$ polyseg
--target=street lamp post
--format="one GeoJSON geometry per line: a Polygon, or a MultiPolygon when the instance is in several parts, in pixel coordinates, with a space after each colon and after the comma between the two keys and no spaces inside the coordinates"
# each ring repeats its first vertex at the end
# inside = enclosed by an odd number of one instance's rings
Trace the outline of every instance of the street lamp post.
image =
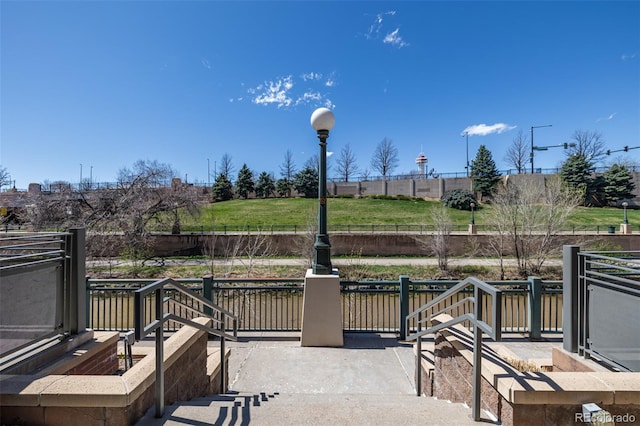
{"type": "Polygon", "coordinates": [[[468,178],[469,176],[469,151],[468,136],[468,132],[465,132],[463,136],[467,137],[466,138],[466,174],[468,178]]]}
{"type": "Polygon", "coordinates": [[[471,221],[470,223],[471,225],[475,225],[474,213],[475,203],[473,202],[470,203],[471,213],[471,221]]]}
{"type": "Polygon", "coordinates": [[[476,235],[477,232],[475,222],[475,216],[474,216],[476,204],[475,202],[471,202],[470,205],[471,213],[471,217],[468,229],[470,235],[476,235]]]}
{"type": "Polygon", "coordinates": [[[314,246],[314,260],[312,266],[313,273],[319,275],[327,275],[332,273],[332,266],[330,258],[330,249],[331,247],[327,231],[326,180],[326,141],[333,126],[335,121],[334,115],[331,110],[324,108],[318,108],[312,113],[310,121],[312,127],[316,130],[319,141],[319,146],[320,150],[319,157],[318,194],[319,205],[318,212],[318,229],[314,246]]]}
{"type": "Polygon", "coordinates": [[[531,130],[530,128],[531,134],[530,138],[531,140],[531,150],[530,154],[531,172],[533,175],[534,171],[534,129],[537,128],[548,127],[552,127],[552,125],[543,125],[541,126],[531,126],[531,130]]]}
{"type": "Polygon", "coordinates": [[[627,225],[628,224],[628,220],[627,211],[628,204],[626,201],[622,203],[624,213],[623,214],[623,224],[627,225]]]}

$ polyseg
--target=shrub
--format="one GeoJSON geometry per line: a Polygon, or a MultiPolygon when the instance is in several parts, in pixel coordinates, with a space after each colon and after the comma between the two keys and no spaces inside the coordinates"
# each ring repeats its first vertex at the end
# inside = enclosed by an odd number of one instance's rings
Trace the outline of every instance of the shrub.
{"type": "Polygon", "coordinates": [[[441,202],[448,207],[453,208],[460,210],[466,210],[470,211],[472,201],[476,206],[476,210],[478,207],[478,203],[472,193],[466,190],[458,189],[446,193],[441,197],[441,202]]]}

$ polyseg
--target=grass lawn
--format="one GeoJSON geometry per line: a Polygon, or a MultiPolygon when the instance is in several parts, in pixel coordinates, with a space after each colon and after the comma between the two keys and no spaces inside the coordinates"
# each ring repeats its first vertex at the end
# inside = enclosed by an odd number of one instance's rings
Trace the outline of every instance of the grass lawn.
{"type": "MultiPolygon", "coordinates": [[[[215,203],[204,206],[199,217],[194,218],[181,215],[182,230],[188,232],[207,230],[222,226],[239,227],[249,225],[254,228],[280,225],[304,227],[317,222],[317,200],[301,198],[281,199],[263,199],[233,200],[215,203]]],[[[329,198],[327,202],[328,222],[334,225],[352,225],[356,224],[377,225],[393,224],[406,225],[422,225],[431,223],[431,211],[441,205],[438,201],[394,200],[363,198],[354,199],[346,198],[329,198]]],[[[617,226],[623,221],[623,210],[616,208],[594,208],[578,207],[567,223],[567,228],[572,227],[590,229],[612,225],[617,226]]],[[[470,219],[470,211],[448,210],[454,226],[466,226],[470,219]]],[[[492,213],[491,205],[484,205],[474,213],[477,225],[485,224],[492,213]]],[[[628,220],[636,229],[640,224],[640,210],[627,209],[628,220]]]]}

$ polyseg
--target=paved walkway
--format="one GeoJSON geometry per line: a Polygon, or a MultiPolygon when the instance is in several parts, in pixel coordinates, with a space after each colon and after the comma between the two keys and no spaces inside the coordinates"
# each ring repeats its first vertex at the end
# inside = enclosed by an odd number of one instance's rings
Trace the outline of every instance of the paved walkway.
{"type": "MultiPolygon", "coordinates": [[[[230,342],[231,356],[229,363],[230,391],[225,395],[215,395],[167,406],[163,418],[155,419],[153,406],[137,424],[141,426],[158,425],[383,425],[473,425],[469,406],[414,395],[414,359],[412,346],[398,341],[395,334],[359,333],[346,333],[344,348],[317,348],[300,346],[299,333],[244,333],[239,342],[230,342]]],[[[485,422],[493,423],[489,415],[484,413],[485,422]]]]}

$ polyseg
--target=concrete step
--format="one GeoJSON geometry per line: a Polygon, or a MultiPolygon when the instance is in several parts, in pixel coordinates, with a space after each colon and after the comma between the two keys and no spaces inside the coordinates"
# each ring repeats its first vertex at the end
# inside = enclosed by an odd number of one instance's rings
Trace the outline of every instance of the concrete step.
{"type": "MultiPolygon", "coordinates": [[[[467,405],[408,394],[399,395],[337,394],[320,393],[310,394],[286,394],[258,392],[260,393],[231,393],[223,395],[213,395],[165,407],[164,417],[154,418],[155,408],[151,408],[137,424],[139,426],[162,425],[242,425],[246,424],[265,425],[379,425],[478,425],[472,419],[470,409],[467,405]]],[[[482,418],[491,419],[484,412],[482,418]]]]}

